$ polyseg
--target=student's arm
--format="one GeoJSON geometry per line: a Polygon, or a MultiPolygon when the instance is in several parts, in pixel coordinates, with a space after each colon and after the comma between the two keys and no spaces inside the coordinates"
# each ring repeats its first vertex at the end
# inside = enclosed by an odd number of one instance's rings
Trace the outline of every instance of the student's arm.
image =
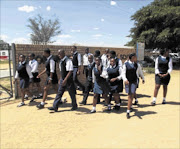
{"type": "Polygon", "coordinates": [[[31,71],[33,73],[35,73],[38,68],[38,62],[36,61],[35,60],[34,64],[35,62],[34,67],[31,71]]]}
{"type": "Polygon", "coordinates": [[[155,74],[158,74],[161,78],[162,76],[159,71],[158,66],[158,58],[157,56],[155,63],[155,74]]]}
{"type": "Polygon", "coordinates": [[[13,83],[14,85],[17,80],[19,76],[19,75],[18,71],[16,71],[13,83]]]}
{"type": "Polygon", "coordinates": [[[142,69],[141,65],[139,63],[138,66],[138,73],[142,80],[143,84],[145,83],[144,75],[142,69]]]}
{"type": "Polygon", "coordinates": [[[120,65],[118,66],[122,68],[123,66],[121,59],[119,59],[119,63],[118,64],[120,65]]]}
{"type": "Polygon", "coordinates": [[[164,77],[171,73],[172,69],[173,69],[172,60],[170,57],[168,65],[169,69],[168,69],[167,73],[162,75],[164,77]]]}
{"type": "Polygon", "coordinates": [[[31,68],[27,63],[26,68],[26,70],[30,79],[34,77],[33,76],[31,72],[31,68]]]}
{"type": "Polygon", "coordinates": [[[37,78],[41,78],[39,77],[46,72],[46,68],[40,73],[39,74],[37,77],[37,78]]]}
{"type": "Polygon", "coordinates": [[[79,75],[80,74],[81,64],[81,56],[79,52],[78,54],[78,69],[77,74],[79,75]]]}
{"type": "Polygon", "coordinates": [[[53,75],[53,74],[55,71],[55,62],[52,58],[50,61],[50,72],[49,83],[51,83],[53,75]]]}
{"type": "Polygon", "coordinates": [[[72,75],[73,71],[73,64],[71,60],[67,60],[66,65],[66,71],[68,71],[68,73],[63,81],[62,86],[65,86],[69,77],[72,75]]]}
{"type": "Polygon", "coordinates": [[[126,77],[126,65],[124,63],[122,71],[122,75],[123,81],[126,83],[124,84],[129,84],[129,82],[126,77]]]}

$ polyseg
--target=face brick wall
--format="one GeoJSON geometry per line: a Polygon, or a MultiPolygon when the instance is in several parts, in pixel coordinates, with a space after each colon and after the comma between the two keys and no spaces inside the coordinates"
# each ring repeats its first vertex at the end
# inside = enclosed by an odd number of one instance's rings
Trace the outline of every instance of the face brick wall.
{"type": "MultiPolygon", "coordinates": [[[[16,66],[18,63],[18,56],[21,54],[25,54],[23,55],[28,56],[28,54],[33,53],[37,56],[38,55],[44,56],[43,55],[43,51],[45,48],[49,48],[51,50],[51,54],[53,55],[57,55],[59,49],[64,49],[66,53],[66,55],[70,55],[70,52],[71,46],[47,45],[39,45],[17,44],[15,45],[16,51],[16,66]]],[[[108,47],[111,51],[112,50],[116,51],[118,59],[119,58],[121,57],[122,61],[124,62],[129,54],[136,51],[132,48],[114,48],[108,47]]],[[[90,53],[94,54],[95,49],[96,50],[100,50],[100,51],[102,55],[107,47],[90,47],[89,48],[90,53]]],[[[82,57],[84,54],[84,50],[88,47],[82,46],[77,46],[77,50],[81,55],[82,57]]],[[[41,76],[41,85],[42,89],[43,89],[45,81],[47,77],[47,75],[45,74],[41,76]]],[[[82,66],[81,71],[81,75],[78,76],[79,80],[84,83],[85,79],[85,75],[82,74],[82,66]]],[[[40,64],[39,67],[39,72],[43,71],[45,67],[44,64],[40,64]]],[[[33,88],[31,85],[29,90],[32,92],[37,92],[37,88],[34,86],[33,88]]],[[[60,74],[59,71],[58,64],[56,64],[57,69],[58,79],[60,78],[60,74]]],[[[20,97],[19,82],[17,84],[18,93],[18,97],[20,97]]]]}

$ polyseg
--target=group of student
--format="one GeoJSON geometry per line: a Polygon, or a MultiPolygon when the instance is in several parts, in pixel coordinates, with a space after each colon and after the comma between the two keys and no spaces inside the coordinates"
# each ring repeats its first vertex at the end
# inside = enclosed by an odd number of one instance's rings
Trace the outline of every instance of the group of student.
{"type": "MultiPolygon", "coordinates": [[[[22,101],[18,106],[19,107],[25,105],[24,98],[28,98],[27,93],[30,97],[32,95],[29,91],[29,86],[31,83],[33,87],[35,83],[38,89],[38,95],[33,95],[30,101],[31,102],[38,98],[43,98],[42,102],[36,106],[39,109],[45,108],[44,107],[50,85],[54,88],[57,93],[52,106],[47,109],[57,112],[59,107],[62,102],[62,96],[67,89],[72,101],[72,110],[76,110],[78,108],[76,100],[76,90],[79,89],[83,92],[83,99],[79,104],[86,105],[89,94],[92,90],[94,94],[93,101],[93,105],[92,109],[89,113],[96,113],[96,104],[100,102],[100,95],[105,99],[105,103],[107,107],[107,111],[111,111],[111,100],[114,99],[115,103],[114,109],[119,111],[121,103],[120,94],[123,90],[124,85],[125,83],[125,90],[128,95],[127,113],[126,115],[129,120],[130,116],[130,112],[133,110],[132,105],[133,99],[135,98],[134,106],[138,104],[136,90],[139,85],[139,78],[141,78],[144,85],[145,81],[143,73],[141,66],[137,61],[137,57],[135,53],[131,53],[128,58],[123,65],[122,60],[116,57],[116,52],[108,49],[105,50],[103,55],[101,55],[100,51],[96,49],[95,54],[89,53],[89,48],[85,48],[85,53],[83,56],[83,73],[86,77],[86,81],[84,85],[78,80],[78,76],[81,70],[81,55],[78,53],[76,45],[71,48],[71,56],[66,56],[65,50],[62,49],[58,50],[58,54],[60,61],[59,63],[60,77],[59,81],[56,71],[56,63],[51,54],[50,48],[45,49],[43,54],[45,58],[46,56],[45,68],[42,72],[38,73],[38,63],[35,59],[35,54],[29,54],[29,64],[24,55],[19,55],[19,64],[16,71],[14,84],[19,77],[20,79],[20,85],[22,101]],[[47,78],[45,82],[43,95],[40,83],[40,77],[45,73],[47,74],[47,78]]],[[[162,104],[166,103],[167,86],[169,82],[170,78],[170,74],[172,70],[172,60],[169,56],[169,51],[164,49],[160,51],[160,56],[156,58],[155,67],[155,87],[153,100],[150,105],[156,105],[156,99],[160,85],[163,85],[163,100],[162,104]]]]}

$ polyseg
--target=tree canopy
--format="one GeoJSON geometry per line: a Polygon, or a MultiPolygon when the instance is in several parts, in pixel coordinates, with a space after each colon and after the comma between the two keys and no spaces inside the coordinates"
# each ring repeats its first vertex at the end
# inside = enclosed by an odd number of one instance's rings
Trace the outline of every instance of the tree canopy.
{"type": "Polygon", "coordinates": [[[60,27],[60,23],[58,19],[57,18],[53,20],[52,19],[46,20],[40,15],[38,15],[38,16],[34,18],[30,18],[28,21],[29,23],[28,27],[30,28],[32,32],[30,36],[32,42],[35,43],[43,43],[47,44],[49,42],[53,42],[51,41],[52,37],[59,35],[61,32],[60,27]]]}
{"type": "Polygon", "coordinates": [[[153,2],[145,7],[144,7],[139,10],[133,15],[131,16],[131,20],[135,21],[134,22],[134,27],[130,29],[130,34],[131,35],[127,36],[132,38],[132,40],[125,45],[131,46],[135,46],[137,41],[138,42],[145,42],[145,47],[148,48],[157,48],[161,49],[164,48],[168,48],[173,50],[175,49],[179,49],[180,51],[180,0],[154,0],[154,2],[153,2]]]}

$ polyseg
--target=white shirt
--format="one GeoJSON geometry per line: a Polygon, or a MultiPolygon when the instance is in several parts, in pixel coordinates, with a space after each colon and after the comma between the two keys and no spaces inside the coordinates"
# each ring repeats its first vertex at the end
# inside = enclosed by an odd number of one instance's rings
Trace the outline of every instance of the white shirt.
{"type": "Polygon", "coordinates": [[[137,75],[138,79],[140,77],[143,79],[141,80],[145,80],[144,77],[144,76],[141,65],[138,63],[137,64],[138,68],[137,69],[137,75]]]}
{"type": "MultiPolygon", "coordinates": [[[[29,78],[33,78],[33,76],[31,72],[31,68],[27,63],[26,65],[26,69],[27,73],[29,76],[29,78]]],[[[16,71],[15,75],[15,79],[18,79],[19,75],[18,71],[16,71]]],[[[25,63],[25,60],[24,62],[20,63],[22,62],[19,62],[20,65],[25,63]]]]}
{"type": "Polygon", "coordinates": [[[88,66],[89,63],[88,58],[89,55],[93,55],[90,53],[86,54],[84,54],[83,57],[83,66],[88,66]]]}
{"type": "Polygon", "coordinates": [[[103,54],[101,57],[102,64],[106,69],[108,66],[108,61],[107,54],[103,54]]]}
{"type": "MultiPolygon", "coordinates": [[[[77,56],[78,62],[78,66],[81,66],[81,54],[79,52],[77,56]]],[[[73,53],[76,54],[78,52],[76,51],[73,53]]]]}
{"type": "Polygon", "coordinates": [[[34,73],[38,72],[38,62],[34,59],[29,61],[29,65],[31,68],[31,72],[34,73]]]}
{"type": "MultiPolygon", "coordinates": [[[[157,56],[155,63],[155,74],[159,74],[160,73],[158,67],[158,58],[157,56]]],[[[168,73],[170,74],[173,68],[172,61],[171,57],[169,60],[168,67],[169,65],[168,73]]],[[[162,56],[161,57],[162,59],[166,59],[166,57],[162,56]]]]}
{"type": "Polygon", "coordinates": [[[59,68],[61,72],[61,64],[66,59],[66,71],[73,71],[73,63],[72,63],[72,60],[68,58],[67,58],[67,56],[64,57],[64,58],[60,61],[60,63],[59,63],[59,68]],[[66,58],[67,58],[67,59],[66,58]]]}
{"type": "MultiPolygon", "coordinates": [[[[127,81],[126,74],[126,67],[125,63],[124,63],[122,71],[122,79],[125,81],[127,81]]],[[[134,62],[131,62],[130,60],[126,61],[130,63],[130,65],[134,65],[134,62]]],[[[137,71],[138,69],[136,71],[136,75],[138,72],[137,71]]]]}
{"type": "MultiPolygon", "coordinates": [[[[122,78],[122,69],[123,68],[119,67],[119,73],[120,75],[116,78],[119,80],[123,79],[122,78]]],[[[115,68],[116,66],[117,65],[111,66],[112,65],[108,66],[111,68],[115,68]]],[[[108,73],[107,74],[108,76],[108,73]]],[[[109,79],[109,76],[108,77],[109,79]]]]}
{"type": "MultiPolygon", "coordinates": [[[[119,67],[121,67],[122,69],[123,65],[121,60],[120,58],[118,63],[119,67]]],[[[110,60],[108,60],[107,68],[108,67],[110,67],[110,60]]]]}
{"type": "MultiPolygon", "coordinates": [[[[50,61],[50,72],[54,73],[55,69],[55,62],[52,58],[50,61]]],[[[47,59],[47,62],[52,56],[51,54],[47,59]]]]}

